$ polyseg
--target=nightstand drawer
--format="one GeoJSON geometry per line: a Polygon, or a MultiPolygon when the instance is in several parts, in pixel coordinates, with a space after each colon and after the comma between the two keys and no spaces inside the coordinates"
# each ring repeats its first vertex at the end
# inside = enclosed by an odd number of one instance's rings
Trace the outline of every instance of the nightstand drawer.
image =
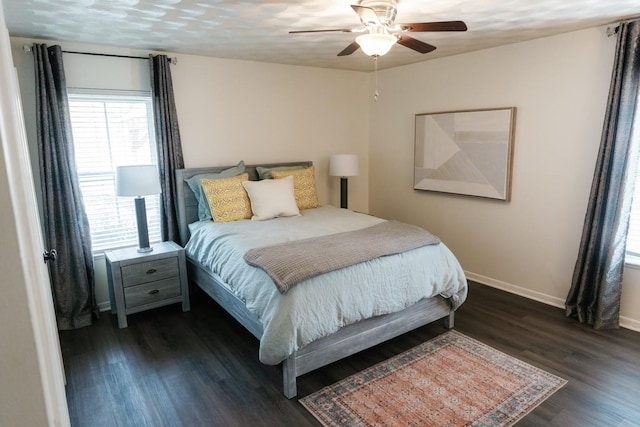
{"type": "Polygon", "coordinates": [[[121,267],[123,287],[128,287],[140,284],[176,276],[178,271],[178,257],[172,257],[161,259],[121,267]]]}
{"type": "Polygon", "coordinates": [[[156,281],[135,286],[131,286],[124,289],[124,296],[126,308],[152,303],[181,295],[181,284],[178,277],[174,277],[172,278],[156,281]]]}

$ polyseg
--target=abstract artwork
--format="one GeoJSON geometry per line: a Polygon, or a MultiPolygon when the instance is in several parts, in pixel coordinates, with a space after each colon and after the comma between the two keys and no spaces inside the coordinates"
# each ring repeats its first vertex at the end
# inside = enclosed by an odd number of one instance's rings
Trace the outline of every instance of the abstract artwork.
{"type": "Polygon", "coordinates": [[[468,195],[508,201],[510,197],[511,166],[512,160],[516,107],[507,108],[422,114],[415,115],[415,144],[414,189],[468,195]]]}

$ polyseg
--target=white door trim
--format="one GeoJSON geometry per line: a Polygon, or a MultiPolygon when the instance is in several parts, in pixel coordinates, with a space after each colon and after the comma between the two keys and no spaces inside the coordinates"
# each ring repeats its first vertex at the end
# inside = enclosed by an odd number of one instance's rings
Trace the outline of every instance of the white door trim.
{"type": "Polygon", "coordinates": [[[2,0],[0,0],[0,130],[12,206],[16,220],[16,230],[21,239],[17,249],[22,260],[21,268],[24,274],[30,320],[33,331],[48,423],[54,426],[66,426],[70,424],[64,385],[64,376],[48,272],[42,258],[43,242],[27,145],[26,133],[23,119],[20,94],[16,70],[13,65],[9,36],[4,19],[2,0]]]}

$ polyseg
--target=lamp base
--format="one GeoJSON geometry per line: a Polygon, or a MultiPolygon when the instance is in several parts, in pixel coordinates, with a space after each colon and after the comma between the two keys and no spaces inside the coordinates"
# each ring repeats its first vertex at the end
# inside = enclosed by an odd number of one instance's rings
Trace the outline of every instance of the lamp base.
{"type": "Polygon", "coordinates": [[[136,197],[135,200],[136,220],[137,224],[138,237],[138,241],[139,245],[138,252],[145,253],[153,251],[153,249],[149,243],[145,200],[143,197],[136,197]]]}
{"type": "Polygon", "coordinates": [[[340,208],[347,209],[348,201],[348,181],[347,177],[341,177],[341,204],[340,208]]]}

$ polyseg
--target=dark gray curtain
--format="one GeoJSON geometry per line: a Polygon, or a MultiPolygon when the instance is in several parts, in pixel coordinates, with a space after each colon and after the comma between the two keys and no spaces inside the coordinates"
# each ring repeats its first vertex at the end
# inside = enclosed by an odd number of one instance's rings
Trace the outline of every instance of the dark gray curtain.
{"type": "Polygon", "coordinates": [[[162,209],[161,226],[162,240],[180,242],[177,215],[175,170],[184,167],[183,157],[177,115],[175,105],[169,58],[165,55],[150,55],[151,79],[155,129],[158,153],[158,166],[161,180],[162,198],[162,209]]]}
{"type": "Polygon", "coordinates": [[[572,285],[566,300],[566,314],[592,325],[597,329],[610,329],[619,327],[619,312],[626,243],[640,142],[639,138],[637,114],[640,77],[640,21],[620,24],[613,72],[604,126],[578,257],[574,271],[572,285]]]}
{"type": "Polygon", "coordinates": [[[46,247],[57,249],[57,260],[49,263],[49,267],[58,328],[64,330],[90,325],[98,313],[95,297],[93,261],[89,224],[84,207],[77,175],[65,76],[60,45],[47,48],[46,44],[33,44],[35,71],[37,134],[40,168],[46,247]]]}

